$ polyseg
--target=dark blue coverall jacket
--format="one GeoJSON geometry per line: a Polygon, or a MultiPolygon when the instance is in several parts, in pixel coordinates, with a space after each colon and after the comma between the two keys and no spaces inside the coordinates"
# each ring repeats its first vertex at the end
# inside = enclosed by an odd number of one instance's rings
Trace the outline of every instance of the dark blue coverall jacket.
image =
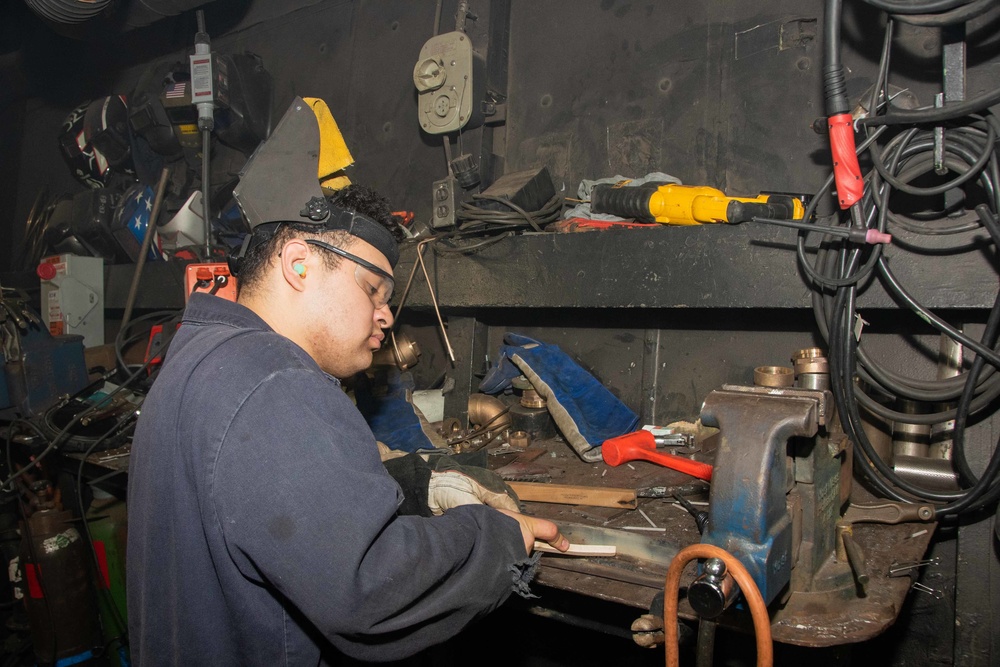
{"type": "Polygon", "coordinates": [[[129,627],[133,661],[138,665],[309,665],[336,663],[339,652],[364,660],[396,660],[451,637],[472,620],[494,609],[514,590],[525,592],[529,568],[517,522],[482,505],[460,507],[434,518],[396,515],[402,492],[380,462],[373,434],[336,379],[324,373],[301,348],[272,330],[248,308],[216,297],[194,294],[162,370],[143,405],[134,440],[129,471],[127,576],[129,627]]]}

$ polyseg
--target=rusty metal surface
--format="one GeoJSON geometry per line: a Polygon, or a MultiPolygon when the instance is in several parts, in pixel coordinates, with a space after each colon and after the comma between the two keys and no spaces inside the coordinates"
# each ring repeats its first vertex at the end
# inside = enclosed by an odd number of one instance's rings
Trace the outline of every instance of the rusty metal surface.
{"type": "MultiPolygon", "coordinates": [[[[700,540],[693,517],[668,499],[641,499],[637,510],[627,510],[525,503],[526,512],[566,525],[568,534],[584,535],[582,526],[592,526],[595,530],[585,536],[587,540],[599,535],[631,546],[621,558],[570,558],[543,554],[537,584],[635,608],[638,615],[647,611],[656,593],[662,591],[669,561],[639,557],[635,544],[649,542],[651,551],[664,555],[700,540]],[[626,528],[653,528],[650,522],[663,531],[631,531],[626,528]]],[[[845,594],[842,589],[811,593],[795,593],[783,604],[772,604],[772,633],[776,642],[808,647],[823,647],[860,642],[877,636],[895,622],[913,583],[909,576],[888,577],[889,566],[894,562],[917,561],[924,555],[935,529],[931,524],[900,523],[895,525],[855,524],[853,536],[865,555],[870,579],[865,598],[845,594]]],[[[581,462],[566,443],[559,440],[542,440],[532,443],[529,451],[540,447],[545,452],[533,462],[550,470],[555,483],[641,488],[688,484],[691,477],[645,462],[634,462],[617,468],[581,462]]],[[[742,612],[730,610],[718,619],[721,625],[736,629],[750,629],[742,612]]],[[[679,607],[679,616],[690,621],[698,618],[683,598],[679,607]]],[[[682,591],[695,576],[696,567],[688,565],[681,579],[682,591]]],[[[712,440],[697,457],[712,462],[712,440]]],[[[707,502],[707,495],[687,496],[695,502],[707,502]]]]}
{"type": "Polygon", "coordinates": [[[875,637],[892,624],[901,609],[912,583],[909,576],[889,577],[889,567],[893,562],[916,561],[925,553],[934,529],[926,524],[901,524],[895,525],[855,524],[853,537],[865,553],[870,578],[866,597],[839,598],[835,593],[798,593],[792,596],[787,604],[772,615],[772,630],[776,640],[806,646],[819,647],[858,642],[875,637]],[[915,538],[909,536],[925,530],[927,531],[915,538]]]}

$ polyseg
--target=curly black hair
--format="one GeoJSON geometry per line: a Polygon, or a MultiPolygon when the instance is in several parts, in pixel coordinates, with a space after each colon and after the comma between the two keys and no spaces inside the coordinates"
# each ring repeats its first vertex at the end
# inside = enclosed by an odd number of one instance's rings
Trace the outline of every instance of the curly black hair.
{"type": "MultiPolygon", "coordinates": [[[[253,234],[263,237],[272,234],[268,240],[252,245],[243,260],[238,277],[238,291],[253,290],[260,281],[271,262],[286,242],[293,238],[315,238],[345,248],[354,243],[355,237],[342,230],[330,230],[321,225],[290,221],[280,224],[276,230],[263,230],[259,227],[253,234]]],[[[404,238],[404,234],[392,212],[387,199],[368,186],[352,184],[327,196],[328,201],[333,205],[360,213],[380,224],[390,231],[397,242],[404,238]]],[[[332,253],[322,253],[327,267],[332,269],[339,265],[341,258],[332,253]]]]}

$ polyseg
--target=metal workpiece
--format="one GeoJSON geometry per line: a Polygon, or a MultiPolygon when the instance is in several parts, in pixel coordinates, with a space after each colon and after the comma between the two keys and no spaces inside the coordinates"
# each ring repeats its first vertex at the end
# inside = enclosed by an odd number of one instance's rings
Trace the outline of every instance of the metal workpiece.
{"type": "MultiPolygon", "coordinates": [[[[925,457],[929,455],[930,433],[931,425],[921,424],[915,424],[896,420],[893,424],[893,461],[897,456],[925,457]]],[[[899,399],[899,412],[914,413],[919,409],[917,403],[903,399],[899,399]]]]}
{"type": "Polygon", "coordinates": [[[419,345],[405,333],[389,330],[388,341],[383,343],[382,347],[373,355],[372,366],[395,366],[404,371],[414,366],[419,360],[421,353],[419,345]]]}
{"type": "Polygon", "coordinates": [[[829,370],[829,362],[821,348],[804,348],[793,353],[791,357],[793,364],[796,385],[800,388],[821,391],[830,389],[829,370]]]}
{"type": "Polygon", "coordinates": [[[495,433],[509,429],[511,424],[508,408],[500,399],[483,393],[475,393],[470,395],[468,403],[468,418],[470,425],[488,430],[495,433]]]}
{"type": "Polygon", "coordinates": [[[958,475],[954,468],[950,459],[938,458],[927,456],[912,456],[897,454],[893,457],[893,469],[896,474],[910,482],[925,488],[954,492],[960,490],[958,475]]]}
{"type": "MultiPolygon", "coordinates": [[[[725,386],[708,394],[701,411],[701,423],[720,428],[721,435],[716,455],[710,500],[710,520],[702,541],[725,549],[740,559],[753,577],[765,601],[769,604],[790,581],[793,561],[792,522],[786,503],[789,484],[786,451],[788,440],[793,437],[810,437],[816,435],[830,400],[830,393],[803,390],[736,387],[725,386]]],[[[825,487],[820,496],[839,498],[839,492],[825,487]]],[[[831,517],[829,524],[831,533],[838,517],[831,517]]],[[[803,519],[803,530],[809,524],[803,519]]]]}
{"type": "Polygon", "coordinates": [[[794,372],[792,368],[779,366],[762,366],[754,369],[753,376],[753,381],[755,386],[759,386],[777,388],[791,387],[794,383],[794,372]]]}
{"type": "Polygon", "coordinates": [[[544,408],[548,405],[546,399],[542,397],[527,378],[523,376],[512,379],[512,384],[513,388],[521,392],[520,401],[521,405],[528,408],[544,408]]]}

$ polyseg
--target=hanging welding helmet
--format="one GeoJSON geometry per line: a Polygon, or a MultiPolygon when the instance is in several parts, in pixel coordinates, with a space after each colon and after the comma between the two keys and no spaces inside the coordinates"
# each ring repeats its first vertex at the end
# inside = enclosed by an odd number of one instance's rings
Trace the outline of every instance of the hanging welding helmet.
{"type": "Polygon", "coordinates": [[[197,112],[190,102],[189,73],[187,66],[180,62],[159,63],[141,76],[130,98],[129,122],[137,138],[146,144],[153,152],[169,161],[182,157],[183,150],[175,131],[173,119],[169,117],[164,102],[181,110],[185,107],[190,107],[189,113],[194,114],[195,122],[197,112]]]}
{"type": "Polygon", "coordinates": [[[131,171],[131,153],[127,106],[124,96],[116,95],[97,99],[88,106],[84,118],[83,128],[87,143],[102,155],[110,167],[131,171]]]}
{"type": "Polygon", "coordinates": [[[213,66],[219,75],[214,83],[217,90],[217,99],[214,114],[215,125],[214,133],[222,143],[249,156],[270,133],[272,124],[272,112],[273,83],[270,73],[265,69],[261,57],[248,52],[243,54],[223,55],[215,54],[213,66]]]}
{"type": "Polygon", "coordinates": [[[106,159],[87,142],[84,130],[84,125],[86,114],[91,102],[86,101],[72,110],[63,121],[58,139],[61,152],[74,177],[85,186],[96,189],[104,187],[109,166],[106,159]]]}
{"type": "Polygon", "coordinates": [[[397,242],[388,229],[364,215],[330,204],[326,195],[351,184],[343,170],[354,162],[327,104],[321,99],[296,97],[268,139],[262,142],[244,166],[233,195],[250,230],[238,252],[230,260],[231,273],[238,275],[246,252],[270,239],[282,223],[298,223],[313,224],[324,231],[342,230],[367,242],[380,251],[394,268],[399,256],[397,242]]]}

